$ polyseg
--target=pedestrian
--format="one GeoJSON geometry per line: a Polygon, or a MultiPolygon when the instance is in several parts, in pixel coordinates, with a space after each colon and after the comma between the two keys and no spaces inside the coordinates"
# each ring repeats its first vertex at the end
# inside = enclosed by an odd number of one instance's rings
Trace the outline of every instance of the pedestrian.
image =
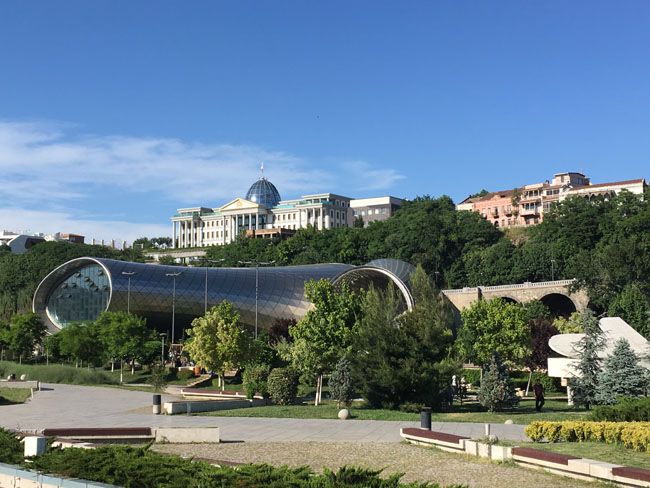
{"type": "Polygon", "coordinates": [[[456,395],[459,382],[458,376],[455,374],[453,374],[451,382],[451,399],[453,403],[453,397],[456,395]]]}
{"type": "Polygon", "coordinates": [[[535,400],[535,405],[536,411],[540,412],[545,402],[544,395],[545,390],[538,377],[533,388],[535,400]]]}
{"type": "Polygon", "coordinates": [[[467,392],[467,385],[466,376],[464,375],[463,374],[460,380],[460,392],[461,400],[466,396],[467,392]]]}

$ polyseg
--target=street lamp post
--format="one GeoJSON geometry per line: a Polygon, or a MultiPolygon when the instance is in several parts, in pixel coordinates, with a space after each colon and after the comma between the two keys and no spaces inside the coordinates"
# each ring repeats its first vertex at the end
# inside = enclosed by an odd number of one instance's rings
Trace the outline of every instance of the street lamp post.
{"type": "Polygon", "coordinates": [[[254,260],[249,261],[237,261],[241,264],[255,264],[256,273],[255,278],[255,331],[254,338],[257,339],[258,337],[258,310],[259,288],[259,265],[269,265],[275,263],[275,260],[267,262],[260,261],[254,260]]]}
{"type": "Polygon", "coordinates": [[[173,278],[173,284],[172,307],[172,327],[170,339],[170,346],[174,344],[175,321],[175,284],[176,278],[184,273],[183,270],[175,273],[166,273],[166,276],[173,278]]]}
{"type": "Polygon", "coordinates": [[[164,355],[164,349],[166,333],[160,333],[161,339],[161,365],[164,369],[165,364],[164,355]]]}
{"type": "Polygon", "coordinates": [[[130,314],[130,295],[131,287],[130,283],[131,281],[131,277],[136,274],[138,273],[133,271],[130,272],[122,271],[122,275],[128,276],[127,300],[127,313],[130,314]]]}

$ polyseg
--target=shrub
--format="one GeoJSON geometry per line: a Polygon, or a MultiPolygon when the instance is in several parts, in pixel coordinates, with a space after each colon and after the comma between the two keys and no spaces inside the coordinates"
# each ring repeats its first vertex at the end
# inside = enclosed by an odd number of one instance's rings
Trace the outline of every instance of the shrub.
{"type": "Polygon", "coordinates": [[[545,438],[551,442],[565,441],[570,442],[594,441],[615,444],[621,444],[630,449],[637,451],[650,451],[650,424],[637,422],[618,422],[568,421],[566,422],[533,422],[525,428],[525,432],[534,442],[538,442],[545,438]]]}
{"type": "Polygon", "coordinates": [[[277,487],[312,488],[316,487],[359,488],[363,487],[382,488],[439,488],[439,484],[415,483],[405,485],[399,482],[401,475],[396,473],[383,480],[380,476],[381,471],[354,467],[341,467],[337,473],[325,468],[322,474],[314,474],[310,468],[305,466],[293,468],[286,466],[276,468],[267,464],[239,466],[235,469],[228,467],[216,467],[204,462],[197,462],[177,456],[167,456],[150,451],[146,448],[135,448],[124,446],[108,446],[94,449],[50,449],[46,454],[36,457],[29,467],[41,472],[128,487],[151,488],[162,486],[170,488],[209,488],[226,487],[253,488],[262,486],[277,487]]]}
{"type": "Polygon", "coordinates": [[[288,368],[274,368],[269,374],[267,382],[268,394],[273,402],[280,405],[292,405],[297,393],[297,389],[298,385],[297,376],[294,371],[288,368]]]}
{"type": "MultiPolygon", "coordinates": [[[[533,372],[530,384],[530,390],[538,378],[547,393],[552,392],[557,392],[562,391],[561,382],[560,378],[549,377],[545,372],[533,372]]],[[[530,374],[528,371],[516,371],[511,373],[510,377],[513,387],[525,390],[528,385],[528,381],[530,374]]]]}
{"type": "Polygon", "coordinates": [[[11,464],[20,464],[23,460],[24,447],[21,443],[21,438],[17,437],[13,432],[0,428],[0,462],[11,464]]]}
{"type": "Polygon", "coordinates": [[[619,398],[620,404],[609,406],[611,405],[596,406],[590,416],[590,420],[597,421],[628,422],[636,421],[645,422],[650,422],[650,398],[646,397],[640,398],[619,398]]]}
{"type": "Polygon", "coordinates": [[[271,368],[267,365],[256,365],[247,367],[243,374],[243,385],[247,398],[252,399],[256,393],[261,393],[264,397],[268,397],[268,389],[267,382],[271,368]]]}
{"type": "Polygon", "coordinates": [[[179,371],[178,371],[177,375],[176,375],[179,380],[183,381],[187,381],[190,379],[195,377],[194,371],[190,369],[184,369],[179,371]]]}
{"type": "Polygon", "coordinates": [[[151,366],[151,377],[150,382],[153,387],[158,391],[162,391],[167,384],[166,375],[165,369],[160,366],[151,366]]]}
{"type": "Polygon", "coordinates": [[[4,361],[0,363],[0,377],[5,377],[12,373],[18,378],[25,373],[30,380],[37,380],[44,383],[70,384],[85,385],[110,384],[117,384],[119,380],[103,370],[80,368],[76,368],[71,366],[55,364],[47,365],[28,365],[4,361]]]}

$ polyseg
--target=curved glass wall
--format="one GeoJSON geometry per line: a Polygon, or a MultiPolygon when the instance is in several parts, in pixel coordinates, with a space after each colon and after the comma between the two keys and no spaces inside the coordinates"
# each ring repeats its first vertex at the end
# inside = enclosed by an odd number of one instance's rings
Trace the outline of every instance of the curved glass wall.
{"type": "Polygon", "coordinates": [[[59,327],[64,327],[73,322],[94,321],[100,313],[106,310],[110,295],[109,280],[101,266],[97,264],[92,264],[81,268],[61,282],[53,289],[47,301],[46,312],[51,321],[59,327]]]}
{"type": "Polygon", "coordinates": [[[274,185],[264,177],[262,177],[251,186],[248,191],[245,198],[249,200],[265,206],[269,208],[276,206],[281,199],[278,191],[274,185]]]}

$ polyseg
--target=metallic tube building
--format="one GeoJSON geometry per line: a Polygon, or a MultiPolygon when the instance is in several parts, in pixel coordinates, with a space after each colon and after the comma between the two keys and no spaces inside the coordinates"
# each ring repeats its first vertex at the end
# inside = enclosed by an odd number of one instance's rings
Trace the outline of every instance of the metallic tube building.
{"type": "MultiPolygon", "coordinates": [[[[102,311],[127,311],[146,318],[150,327],[167,332],[171,323],[174,280],[175,284],[174,308],[177,331],[187,328],[193,319],[204,314],[206,293],[209,308],[225,300],[232,302],[241,315],[241,322],[252,327],[255,323],[255,268],[207,268],[207,294],[206,291],[206,268],[167,266],[127,262],[100,258],[85,257],[68,261],[48,274],[39,285],[33,298],[33,310],[41,316],[49,331],[53,333],[73,322],[94,321],[102,311]]],[[[270,328],[277,319],[301,319],[312,305],[304,296],[305,281],[328,278],[336,285],[346,280],[354,290],[366,288],[372,283],[380,289],[392,281],[403,296],[404,309],[414,306],[408,283],[413,267],[401,261],[390,259],[382,259],[360,266],[336,264],[259,268],[258,305],[258,322],[260,328],[270,328]]]]}

